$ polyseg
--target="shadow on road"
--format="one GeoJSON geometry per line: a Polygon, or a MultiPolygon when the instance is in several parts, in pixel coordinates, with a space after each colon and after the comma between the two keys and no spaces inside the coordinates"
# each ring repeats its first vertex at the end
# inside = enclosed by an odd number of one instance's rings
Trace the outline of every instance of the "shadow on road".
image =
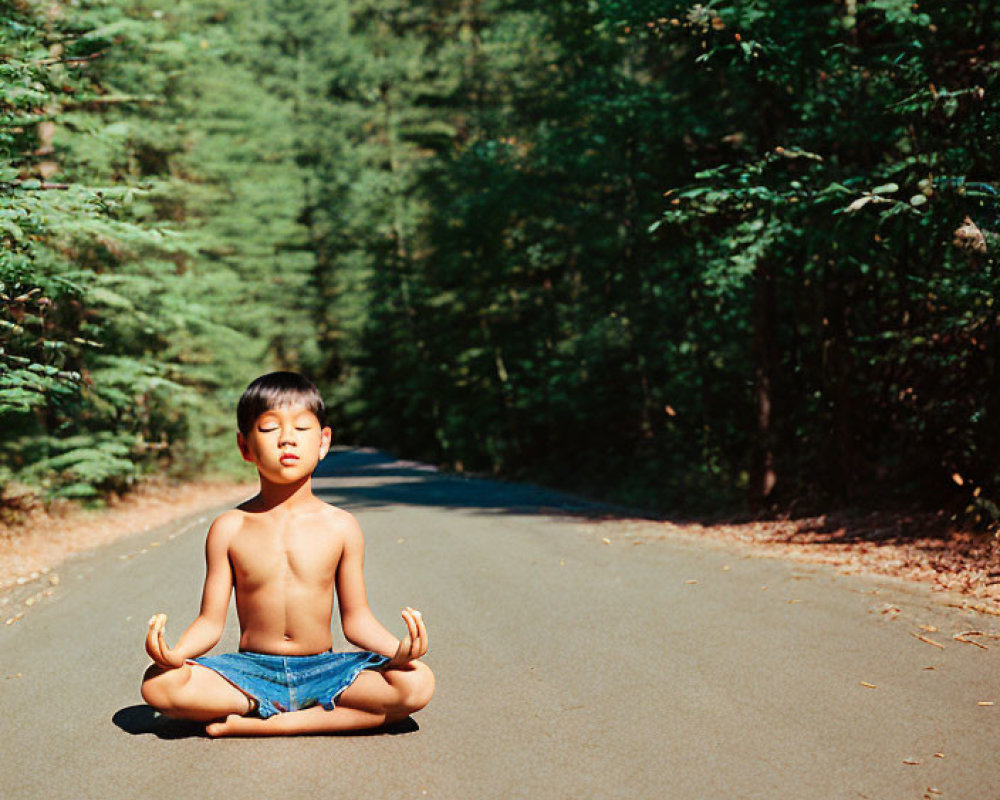
{"type": "MultiPolygon", "coordinates": [[[[116,726],[127,733],[134,735],[152,734],[161,739],[208,738],[203,723],[175,719],[162,715],[146,703],[122,708],[113,715],[112,720],[116,726]]],[[[358,731],[349,731],[333,734],[320,734],[325,735],[360,736],[399,735],[419,731],[419,726],[411,716],[403,720],[376,728],[358,731]]]]}
{"type": "Polygon", "coordinates": [[[316,469],[313,482],[314,492],[323,499],[345,508],[354,510],[403,505],[469,509],[479,513],[502,514],[530,514],[619,519],[624,517],[652,519],[656,517],[626,510],[531,485],[501,482],[444,473],[429,465],[399,460],[372,448],[334,450],[316,469]]]}
{"type": "Polygon", "coordinates": [[[113,723],[124,731],[133,735],[152,734],[161,739],[175,739],[195,737],[207,738],[203,723],[174,719],[158,713],[150,705],[140,704],[121,709],[112,716],[113,723]]]}

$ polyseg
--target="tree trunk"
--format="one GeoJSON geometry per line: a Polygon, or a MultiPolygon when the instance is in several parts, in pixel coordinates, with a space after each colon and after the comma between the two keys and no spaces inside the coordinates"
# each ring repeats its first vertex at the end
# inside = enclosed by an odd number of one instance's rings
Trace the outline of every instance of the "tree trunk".
{"type": "Polygon", "coordinates": [[[775,277],[772,263],[766,258],[757,263],[754,273],[754,291],[752,311],[754,374],[754,395],[756,411],[756,442],[750,474],[749,503],[753,510],[762,510],[771,499],[778,479],[775,463],[773,417],[774,379],[776,372],[776,298],[775,277]]]}
{"type": "Polygon", "coordinates": [[[840,280],[828,272],[825,290],[824,341],[823,349],[825,372],[829,382],[833,416],[832,427],[834,458],[829,459],[832,470],[830,490],[842,499],[850,500],[855,458],[851,418],[853,412],[850,391],[850,344],[848,340],[846,296],[840,280]]]}

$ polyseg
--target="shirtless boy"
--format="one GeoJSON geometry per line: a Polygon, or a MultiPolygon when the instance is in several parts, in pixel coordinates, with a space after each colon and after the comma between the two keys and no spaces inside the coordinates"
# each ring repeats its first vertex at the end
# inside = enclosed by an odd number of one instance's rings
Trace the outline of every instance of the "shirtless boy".
{"type": "Polygon", "coordinates": [[[324,403],[314,385],[296,373],[278,372],[260,377],[247,388],[238,405],[238,444],[244,459],[256,465],[261,487],[258,495],[222,515],[211,525],[206,542],[206,575],[200,612],[173,648],[167,646],[164,634],[166,614],[151,617],[144,647],[155,663],[145,673],[141,691],[146,702],[168,716],[206,722],[209,736],[318,733],[364,729],[403,719],[428,704],[434,690],[433,672],[419,659],[427,652],[427,632],[420,612],[408,607],[401,612],[408,632],[400,641],[381,625],[369,609],[363,575],[364,544],[360,527],[351,514],[321,501],[312,493],[311,474],[330,447],[331,429],[326,426],[324,403]],[[234,588],[241,631],[238,652],[198,659],[218,643],[223,632],[230,595],[234,588]],[[363,652],[333,653],[331,628],[335,589],[345,639],[363,652]]]}

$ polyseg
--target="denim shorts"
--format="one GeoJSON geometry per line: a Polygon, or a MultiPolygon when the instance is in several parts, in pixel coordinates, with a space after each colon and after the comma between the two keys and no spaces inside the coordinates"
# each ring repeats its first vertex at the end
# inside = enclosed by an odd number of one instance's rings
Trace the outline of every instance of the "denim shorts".
{"type": "Polygon", "coordinates": [[[389,658],[369,651],[351,652],[335,652],[331,650],[314,655],[288,656],[243,651],[215,656],[200,657],[188,661],[210,668],[248,695],[257,701],[259,717],[267,718],[281,712],[295,711],[319,704],[331,711],[338,695],[350,686],[364,669],[377,669],[389,662],[389,658]]]}

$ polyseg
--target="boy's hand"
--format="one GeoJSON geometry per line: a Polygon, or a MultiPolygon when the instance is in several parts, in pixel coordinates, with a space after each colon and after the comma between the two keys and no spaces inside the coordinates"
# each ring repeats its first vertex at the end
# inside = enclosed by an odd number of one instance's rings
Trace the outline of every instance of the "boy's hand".
{"type": "Polygon", "coordinates": [[[420,612],[407,606],[403,611],[401,615],[407,626],[408,634],[401,640],[396,653],[390,661],[387,666],[392,667],[402,666],[423,656],[427,651],[428,647],[427,632],[420,612]]]}
{"type": "Polygon", "coordinates": [[[167,618],[165,614],[159,613],[152,616],[149,621],[149,626],[145,642],[146,651],[155,663],[163,668],[178,668],[184,665],[185,659],[166,646],[164,635],[165,622],[167,618]]]}

